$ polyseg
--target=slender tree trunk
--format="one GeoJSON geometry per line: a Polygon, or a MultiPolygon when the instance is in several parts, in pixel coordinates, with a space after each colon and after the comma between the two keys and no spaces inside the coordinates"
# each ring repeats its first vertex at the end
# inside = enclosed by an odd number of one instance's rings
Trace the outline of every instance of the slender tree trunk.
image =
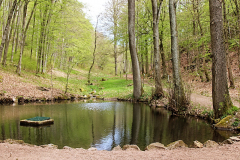
{"type": "Polygon", "coordinates": [[[16,19],[17,10],[15,9],[12,21],[11,25],[12,24],[8,37],[7,37],[4,49],[4,54],[2,64],[5,68],[7,57],[9,45],[11,39],[12,33],[14,27],[15,17],[16,19]]]}
{"type": "Polygon", "coordinates": [[[132,62],[133,80],[133,95],[134,99],[139,99],[142,94],[142,90],[141,81],[140,71],[138,59],[136,50],[135,33],[135,0],[128,0],[128,23],[129,41],[129,45],[132,62]]]}
{"type": "Polygon", "coordinates": [[[176,3],[178,3],[174,0],[169,0],[169,11],[170,21],[171,39],[171,49],[172,55],[173,73],[173,85],[174,85],[172,101],[171,100],[171,105],[179,111],[184,110],[187,108],[187,104],[183,86],[181,77],[180,66],[180,58],[179,54],[178,37],[177,29],[176,12],[176,3]]]}
{"type": "Polygon", "coordinates": [[[227,19],[226,7],[225,0],[222,0],[223,5],[223,9],[224,25],[224,33],[225,45],[226,53],[227,63],[228,77],[230,84],[230,88],[235,88],[234,80],[233,77],[231,64],[230,62],[231,60],[228,49],[229,48],[228,41],[228,28],[227,30],[228,26],[227,19]]]}
{"type": "Polygon", "coordinates": [[[33,47],[34,38],[35,28],[36,22],[35,24],[36,20],[36,17],[34,12],[33,23],[33,30],[32,35],[31,46],[31,50],[30,59],[32,59],[33,47]]]}
{"type": "Polygon", "coordinates": [[[35,0],[34,6],[32,10],[29,18],[27,22],[26,27],[25,26],[26,19],[27,13],[27,7],[29,2],[30,1],[26,0],[24,5],[23,14],[23,21],[22,28],[21,45],[21,49],[19,59],[17,70],[16,72],[17,72],[19,76],[21,73],[21,68],[22,58],[24,50],[26,36],[29,25],[32,17],[35,10],[35,8],[37,4],[37,0],[35,0]]]}
{"type": "Polygon", "coordinates": [[[148,77],[149,73],[149,66],[148,53],[148,41],[146,38],[145,43],[145,62],[146,74],[148,77]]]}
{"type": "Polygon", "coordinates": [[[125,67],[126,73],[126,80],[127,80],[128,66],[128,57],[127,53],[128,51],[128,43],[126,39],[126,44],[125,57],[125,65],[126,69],[125,67]]]}
{"type": "Polygon", "coordinates": [[[42,17],[41,16],[42,20],[41,25],[40,37],[39,42],[38,53],[37,68],[36,73],[39,73],[41,71],[42,65],[43,51],[44,39],[46,23],[47,13],[48,9],[46,4],[42,17]]]}
{"type": "Polygon", "coordinates": [[[154,96],[158,98],[164,97],[163,90],[161,82],[161,72],[160,74],[161,69],[160,58],[159,41],[159,27],[158,27],[161,10],[162,2],[162,0],[160,0],[159,8],[158,5],[157,0],[152,0],[152,4],[153,18],[153,34],[154,52],[154,56],[155,80],[155,91],[154,96]]]}
{"type": "Polygon", "coordinates": [[[166,60],[164,52],[163,41],[163,34],[164,26],[165,14],[165,10],[163,10],[163,14],[161,20],[161,25],[162,23],[161,28],[161,29],[159,37],[160,41],[160,47],[159,45],[160,49],[161,56],[162,62],[162,68],[163,74],[162,78],[166,78],[168,74],[167,71],[166,60]]]}
{"type": "Polygon", "coordinates": [[[13,61],[14,52],[15,42],[17,45],[18,37],[18,32],[20,17],[20,12],[21,2],[19,6],[18,7],[17,15],[18,13],[17,18],[14,31],[14,35],[12,43],[11,60],[11,64],[13,61]]]}
{"type": "Polygon", "coordinates": [[[192,20],[193,26],[193,34],[195,37],[196,33],[196,24],[195,13],[196,9],[195,0],[192,0],[193,14],[193,22],[192,20]]]}
{"type": "Polygon", "coordinates": [[[239,38],[238,53],[238,66],[240,71],[240,11],[239,4],[239,0],[234,0],[235,6],[236,6],[236,10],[238,22],[238,32],[239,38]]]}
{"type": "Polygon", "coordinates": [[[127,64],[128,66],[127,57],[127,53],[128,49],[127,42],[123,43],[125,44],[125,49],[124,62],[124,73],[127,73],[127,64]]]}
{"type": "Polygon", "coordinates": [[[3,32],[2,43],[1,41],[0,52],[0,61],[1,63],[2,54],[5,44],[7,37],[9,33],[9,30],[10,26],[14,11],[16,7],[18,2],[16,1],[18,0],[14,0],[13,4],[8,16],[7,22],[5,28],[3,32]]]}
{"type": "Polygon", "coordinates": [[[27,12],[27,7],[29,2],[27,1],[26,0],[23,8],[23,15],[22,26],[21,39],[21,43],[20,41],[21,46],[20,49],[21,47],[20,53],[19,60],[16,72],[17,72],[19,76],[21,73],[21,61],[23,53],[25,42],[25,36],[26,38],[25,31],[25,27],[27,12]]]}
{"type": "Polygon", "coordinates": [[[168,74],[167,71],[166,60],[164,52],[163,43],[163,31],[162,29],[160,36],[160,50],[162,62],[162,66],[163,74],[162,78],[166,78],[168,74]]]}
{"type": "Polygon", "coordinates": [[[118,3],[114,0],[113,3],[114,11],[113,15],[114,13],[113,17],[114,29],[114,51],[115,65],[115,75],[118,75],[118,69],[117,62],[118,64],[117,59],[118,55],[117,54],[117,17],[118,19],[117,14],[117,4],[114,3],[118,3]]]}
{"type": "Polygon", "coordinates": [[[95,29],[95,40],[94,47],[93,56],[93,60],[89,70],[88,77],[88,84],[90,84],[91,78],[90,80],[91,71],[94,65],[95,61],[96,54],[95,56],[95,54],[97,46],[97,28],[99,15],[97,18],[97,21],[95,29]]]}
{"type": "Polygon", "coordinates": [[[211,45],[213,57],[212,60],[212,92],[213,106],[215,117],[215,118],[219,118],[225,114],[230,107],[232,107],[232,102],[229,94],[227,82],[226,58],[226,57],[224,41],[223,24],[222,5],[222,1],[216,0],[209,0],[210,16],[210,21],[211,41],[211,45]]]}
{"type": "Polygon", "coordinates": [[[3,0],[0,0],[0,9],[3,1],[3,0]]]}

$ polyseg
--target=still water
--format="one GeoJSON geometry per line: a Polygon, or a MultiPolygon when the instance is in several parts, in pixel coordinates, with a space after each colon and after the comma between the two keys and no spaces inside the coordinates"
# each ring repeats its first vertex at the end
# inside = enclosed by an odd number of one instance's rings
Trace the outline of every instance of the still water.
{"type": "Polygon", "coordinates": [[[65,103],[42,105],[34,105],[0,106],[0,139],[2,140],[10,138],[22,140],[27,143],[38,145],[49,144],[56,144],[60,149],[64,146],[69,146],[75,148],[86,148],[95,147],[99,150],[109,150],[118,145],[122,146],[125,144],[137,144],[142,150],[149,144],[155,142],[159,142],[165,145],[177,140],[182,140],[189,145],[191,145],[195,139],[203,143],[209,139],[219,142],[224,140],[235,133],[224,131],[216,131],[212,129],[211,125],[202,120],[190,117],[180,117],[172,116],[170,112],[162,109],[160,113],[156,113],[152,112],[150,107],[139,103],[134,104],[125,102],[79,103],[77,103],[65,103]],[[50,126],[38,127],[32,127],[20,126],[19,122],[20,120],[30,118],[37,116],[50,117],[54,119],[54,124],[50,126]]]}

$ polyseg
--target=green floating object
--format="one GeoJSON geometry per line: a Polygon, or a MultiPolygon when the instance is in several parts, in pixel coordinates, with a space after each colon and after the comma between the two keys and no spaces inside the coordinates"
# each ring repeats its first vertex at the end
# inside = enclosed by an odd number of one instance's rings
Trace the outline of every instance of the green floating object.
{"type": "Polygon", "coordinates": [[[50,117],[42,117],[36,116],[38,117],[35,117],[27,119],[27,120],[34,121],[39,121],[50,120],[50,117]]]}
{"type": "Polygon", "coordinates": [[[37,117],[39,116],[27,119],[21,120],[20,121],[20,125],[25,125],[34,126],[49,125],[53,124],[54,122],[54,120],[52,119],[49,118],[51,117],[37,117]]]}

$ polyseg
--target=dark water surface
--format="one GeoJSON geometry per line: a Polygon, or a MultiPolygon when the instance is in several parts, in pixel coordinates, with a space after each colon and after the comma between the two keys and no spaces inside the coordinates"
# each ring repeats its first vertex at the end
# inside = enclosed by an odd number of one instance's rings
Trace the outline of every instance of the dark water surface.
{"type": "Polygon", "coordinates": [[[75,148],[86,148],[95,147],[99,150],[109,150],[118,145],[122,146],[125,144],[137,144],[142,150],[149,144],[155,142],[159,142],[165,145],[177,140],[182,140],[189,145],[191,145],[195,139],[203,143],[208,139],[220,142],[235,134],[233,132],[223,131],[216,131],[212,129],[211,125],[202,120],[189,117],[179,117],[173,116],[167,111],[162,109],[161,113],[156,113],[152,112],[150,107],[143,104],[134,104],[126,102],[103,102],[101,103],[73,103],[40,105],[36,105],[0,106],[0,139],[2,140],[10,138],[22,140],[27,143],[38,145],[48,144],[52,143],[58,145],[60,149],[64,146],[69,146],[75,148]],[[20,126],[19,122],[20,120],[30,118],[37,116],[50,117],[54,119],[54,124],[50,126],[40,127],[30,127],[20,126]]]}

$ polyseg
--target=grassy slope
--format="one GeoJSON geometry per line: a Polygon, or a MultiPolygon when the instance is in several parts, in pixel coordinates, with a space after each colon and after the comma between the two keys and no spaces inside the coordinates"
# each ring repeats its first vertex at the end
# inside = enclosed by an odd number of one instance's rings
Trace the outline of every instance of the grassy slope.
{"type": "MultiPolygon", "coordinates": [[[[98,73],[91,72],[91,79],[94,85],[87,85],[87,79],[88,71],[84,70],[80,70],[79,68],[75,68],[70,75],[68,87],[68,93],[80,95],[87,95],[94,90],[95,90],[97,94],[101,97],[108,98],[131,98],[133,91],[133,83],[131,79],[126,80],[125,78],[115,77],[111,75],[104,74],[97,72],[98,73]],[[102,81],[103,77],[106,81],[102,81]]],[[[40,74],[36,75],[33,70],[28,68],[23,69],[21,74],[22,82],[29,83],[42,87],[51,88],[51,69],[45,74],[40,74]]],[[[67,76],[66,71],[54,69],[52,76],[53,88],[61,89],[64,93],[67,81],[67,76]]],[[[149,84],[144,84],[144,93],[142,98],[146,99],[151,96],[152,88],[149,84]]],[[[12,65],[8,65],[6,68],[0,67],[0,70],[13,75],[18,76],[15,72],[16,68],[12,65]]]]}

